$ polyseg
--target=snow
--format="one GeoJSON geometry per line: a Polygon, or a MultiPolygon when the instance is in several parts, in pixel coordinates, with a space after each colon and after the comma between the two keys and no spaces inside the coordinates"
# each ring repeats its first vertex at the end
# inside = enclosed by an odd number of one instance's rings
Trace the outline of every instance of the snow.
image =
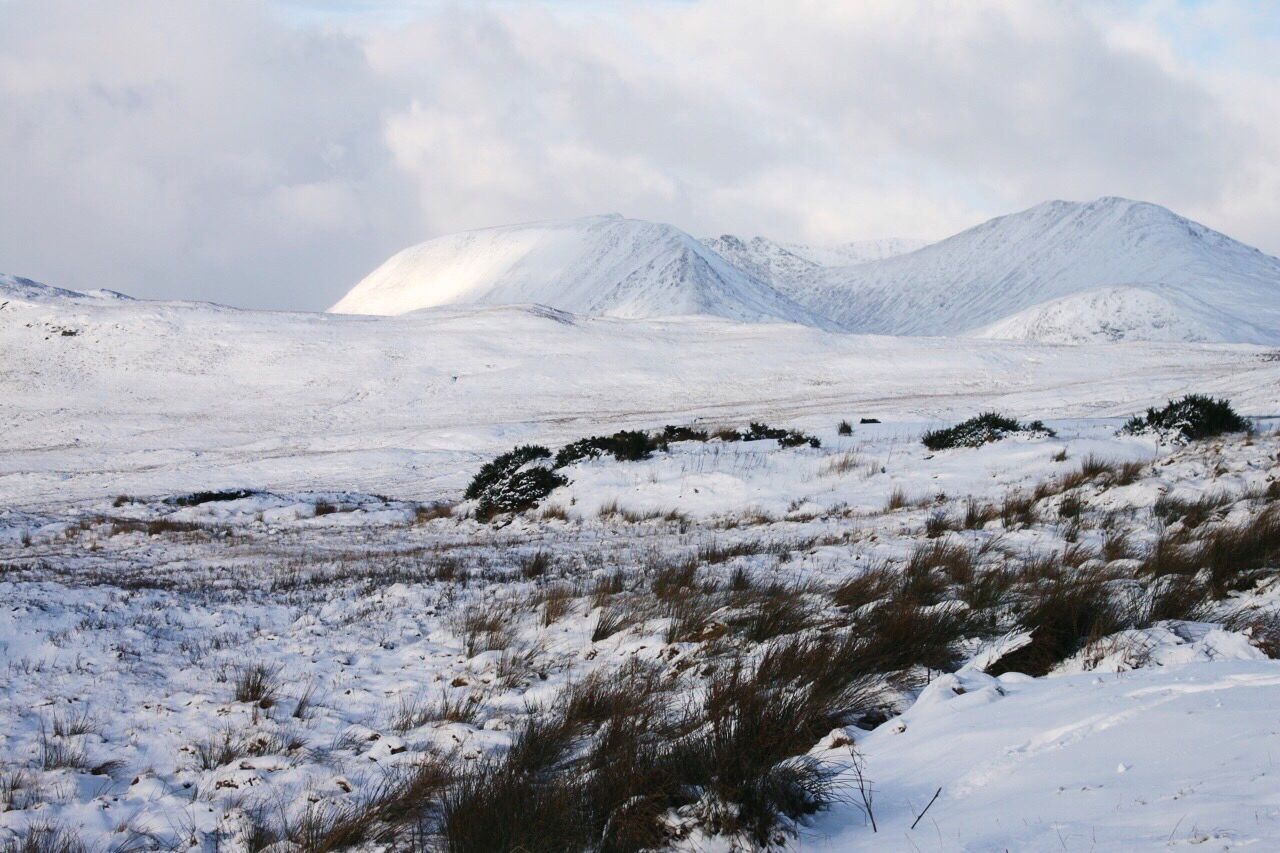
{"type": "Polygon", "coordinates": [[[928,242],[904,238],[857,241],[840,245],[820,246],[795,243],[780,243],[758,235],[748,240],[732,235],[723,235],[716,238],[703,239],[702,243],[746,274],[778,286],[789,285],[796,288],[815,276],[822,268],[846,266],[892,257],[922,248],[928,242]]]}
{"type": "MultiPolygon", "coordinates": [[[[723,585],[736,569],[775,583],[835,584],[918,549],[931,515],[962,516],[969,498],[992,504],[1073,470],[1087,457],[1145,463],[1132,484],[1090,480],[1075,489],[1088,524],[1067,524],[1059,496],[1049,496],[1025,526],[996,519],[948,535],[1004,566],[1074,545],[1096,554],[1116,531],[1137,554],[1170,531],[1152,512],[1161,497],[1234,496],[1204,524],[1237,524],[1256,510],[1280,478],[1280,352],[1256,343],[1211,343],[1227,328],[1254,334],[1232,318],[1258,296],[1257,329],[1277,329],[1265,305],[1271,260],[1200,228],[1139,205],[1111,200],[1097,209],[1055,204],[895,258],[836,268],[794,246],[752,255],[830,280],[857,277],[871,291],[900,274],[915,276],[919,324],[947,321],[980,337],[901,337],[831,332],[776,296],[769,284],[671,229],[616,218],[479,232],[425,244],[380,273],[341,314],[276,313],[68,291],[0,277],[0,752],[0,842],[40,824],[72,827],[92,848],[246,847],[254,813],[295,822],[316,803],[352,805],[424,754],[442,754],[462,767],[505,750],[529,708],[549,705],[567,684],[643,659],[695,696],[702,644],[666,642],[667,615],[592,640],[601,611],[585,590],[616,571],[632,579],[654,561],[683,559],[709,545],[758,547],[698,571],[723,585]],[[596,458],[568,466],[548,508],[490,525],[424,507],[453,504],[478,465],[515,445],[670,424],[741,427],[751,420],[806,430],[822,445],[783,449],[774,442],[681,442],[638,463],[596,458]],[[1258,422],[1258,433],[1176,447],[1117,431],[1127,416],[1189,391],[1227,397],[1258,422]],[[920,433],[989,409],[1047,422],[1058,435],[1015,436],[980,448],[928,452],[920,433]],[[943,261],[961,262],[975,240],[1026,251],[1027,275],[983,280],[995,261],[960,283],[943,261]],[[1129,259],[1170,254],[1202,278],[1124,267],[1094,281],[1085,260],[1108,246],[1115,236],[1129,259]],[[249,661],[272,666],[281,688],[269,708],[234,699],[232,681],[249,661]],[[502,613],[509,648],[468,651],[459,625],[468,612],[502,613]],[[55,767],[42,753],[53,723],[83,712],[91,725],[56,741],[82,752],[74,767],[55,767]],[[442,698],[476,703],[474,719],[397,721],[403,709],[442,698]],[[549,621],[539,599],[558,584],[576,592],[562,617],[549,621]],[[227,736],[240,748],[233,761],[201,757],[227,736]],[[522,560],[549,554],[547,577],[525,575],[522,560]],[[248,490],[203,501],[180,496],[215,489],[248,490]],[[975,306],[947,307],[951,286],[975,306]]],[[[1280,590],[1272,578],[1188,622],[1169,621],[1103,638],[1042,677],[984,675],[981,667],[1028,637],[963,641],[970,665],[886,697],[896,716],[871,731],[848,727],[814,745],[813,754],[841,768],[842,799],[800,828],[796,849],[1132,850],[1159,846],[1280,847],[1280,802],[1271,783],[1280,665],[1223,618],[1233,607],[1275,612],[1280,590]],[[873,788],[878,833],[864,820],[845,741],[850,741],[873,788]]],[[[728,840],[691,835],[685,849],[726,849],[728,840]]],[[[886,323],[911,301],[885,301],[886,323]]]]}
{"type": "Polygon", "coordinates": [[[1230,397],[1245,414],[1273,414],[1280,406],[1280,363],[1269,350],[1246,346],[1133,343],[1068,347],[1001,341],[851,336],[788,324],[739,324],[707,317],[636,321],[580,317],[512,307],[453,307],[388,317],[238,311],[209,305],[128,300],[10,300],[0,311],[0,423],[7,449],[0,459],[0,498],[13,507],[126,493],[167,494],[215,488],[358,491],[431,499],[455,496],[478,463],[523,441],[555,443],[622,427],[650,428],[700,418],[742,426],[750,419],[816,425],[857,413],[924,427],[996,407],[1022,418],[1124,417],[1189,391],[1230,397]]]}
{"type": "MultiPolygon", "coordinates": [[[[877,834],[851,803],[820,817],[804,838],[804,850],[1075,850],[1124,851],[1170,847],[1274,849],[1280,842],[1280,800],[1276,797],[1274,752],[1280,745],[1273,712],[1280,700],[1280,668],[1274,661],[1219,660],[1119,673],[1096,672],[1039,679],[966,673],[939,678],[902,717],[857,740],[855,746],[874,780],[877,834]],[[914,830],[909,827],[940,786],[941,794],[914,830]]],[[[824,757],[847,764],[847,755],[832,750],[824,757]]]]}
{"type": "Polygon", "coordinates": [[[612,216],[603,216],[487,229],[438,238],[400,252],[366,277],[330,310],[338,313],[399,314],[427,307],[467,304],[493,305],[538,304],[577,314],[633,318],[699,314],[745,320],[781,320],[823,325],[821,318],[804,310],[768,284],[738,270],[680,230],[670,226],[612,216]]]}
{"type": "MultiPolygon", "coordinates": [[[[1157,313],[1154,326],[1121,327],[1126,339],[1164,338],[1172,314],[1174,324],[1203,331],[1207,340],[1280,344],[1280,261],[1158,206],[1119,198],[1105,198],[1087,203],[1053,201],[988,222],[914,252],[880,261],[824,271],[814,280],[784,289],[802,303],[822,312],[844,329],[887,334],[952,335],[972,332],[1043,303],[1115,285],[1149,291],[1169,306],[1157,313]]],[[[1087,327],[1102,328],[1109,318],[1095,314],[1111,308],[1107,300],[1071,302],[1072,308],[1087,327]]]]}
{"type": "Polygon", "coordinates": [[[1212,339],[1213,331],[1191,313],[1181,311],[1178,305],[1154,290],[1138,287],[1113,287],[1087,291],[1042,303],[998,321],[973,333],[977,337],[1069,344],[1118,340],[1204,341],[1212,339]]]}
{"type": "Polygon", "coordinates": [[[439,238],[398,253],[361,282],[331,310],[349,313],[398,314],[430,306],[540,304],[579,315],[648,318],[696,314],[755,321],[778,320],[852,332],[897,335],[973,335],[1069,344],[1098,339],[1280,343],[1280,261],[1154,204],[1104,197],[1089,203],[1054,201],[990,221],[933,244],[897,239],[820,247],[725,235],[700,242],[672,226],[608,216],[487,229],[439,238]]]}
{"type": "MultiPolygon", "coordinates": [[[[462,517],[418,523],[405,502],[355,492],[271,493],[178,507],[158,499],[61,501],[33,515],[0,514],[0,530],[24,523],[31,543],[0,536],[0,672],[0,775],[24,767],[26,785],[0,816],[0,836],[50,822],[74,828],[91,844],[238,845],[250,814],[297,820],[313,803],[351,804],[428,751],[465,765],[508,748],[517,720],[571,683],[640,658],[684,672],[699,646],[665,643],[663,618],[592,642],[597,612],[587,598],[546,626],[534,596],[548,587],[519,576],[518,559],[534,552],[550,552],[554,569],[579,582],[711,542],[795,543],[786,556],[757,556],[728,564],[771,579],[835,583],[886,557],[900,559],[919,543],[923,518],[940,507],[955,514],[968,494],[990,501],[1071,468],[1089,454],[1156,461],[1131,486],[1085,486],[1086,503],[1152,537],[1146,511],[1162,493],[1251,492],[1280,477],[1280,433],[1175,448],[1115,435],[1118,421],[1055,420],[1058,437],[1013,438],[981,448],[925,453],[907,423],[860,425],[842,438],[825,414],[821,448],[782,449],[775,442],[685,443],[637,464],[595,459],[565,469],[574,482],[553,496],[571,512],[567,521],[525,517],[495,528],[462,517]],[[457,616],[473,606],[504,614],[519,665],[498,649],[466,654],[457,616]],[[41,727],[82,714],[90,721],[87,733],[65,738],[83,751],[83,768],[41,768],[41,727]],[[280,691],[269,709],[232,699],[237,669],[255,661],[275,667],[280,691]],[[476,698],[477,720],[397,724],[400,710],[444,696],[476,698]],[[678,511],[687,521],[599,518],[592,508],[612,498],[625,509],[678,511]],[[244,750],[234,759],[205,766],[199,750],[229,734],[244,750]],[[464,585],[432,581],[431,570],[444,559],[483,575],[464,585]],[[129,525],[159,519],[200,524],[205,532],[154,535],[129,525]],[[883,497],[896,487],[930,502],[885,513],[883,497]],[[878,464],[832,470],[850,452],[878,464]],[[775,517],[748,520],[758,507],[775,517]],[[337,511],[316,516],[321,501],[337,511]]],[[[843,798],[800,828],[795,849],[1133,850],[1168,844],[1269,849],[1280,842],[1280,807],[1271,778],[1280,669],[1241,635],[1210,623],[1182,622],[1119,635],[1107,654],[1072,658],[1046,678],[981,673],[982,646],[970,664],[902,697],[901,714],[870,731],[850,727],[814,745],[813,755],[847,769],[850,740],[872,785],[878,833],[863,818],[850,768],[839,777],[843,798]],[[943,792],[914,830],[909,826],[940,786],[943,792]]],[[[989,525],[962,535],[1008,557],[1061,543],[1053,521],[1018,530],[989,525]]],[[[1272,584],[1232,603],[1274,608],[1280,593],[1272,584]]],[[[727,849],[727,841],[692,836],[679,845],[690,850],[727,849]]]]}

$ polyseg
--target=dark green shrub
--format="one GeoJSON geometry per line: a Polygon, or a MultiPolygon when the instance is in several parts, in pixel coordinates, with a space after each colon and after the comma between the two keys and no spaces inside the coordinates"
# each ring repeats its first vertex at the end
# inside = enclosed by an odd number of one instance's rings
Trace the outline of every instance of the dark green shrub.
{"type": "Polygon", "coordinates": [[[1122,429],[1122,433],[1139,434],[1153,432],[1164,436],[1188,441],[1202,439],[1226,433],[1246,431],[1249,424],[1234,411],[1226,399],[1214,399],[1206,395],[1190,394],[1178,400],[1170,400],[1163,409],[1149,408],[1144,416],[1133,416],[1122,429]]]}
{"type": "Polygon", "coordinates": [[[561,468],[586,458],[594,458],[608,453],[620,461],[637,461],[648,458],[654,450],[665,447],[665,440],[637,431],[622,430],[609,436],[594,436],[580,439],[562,447],[556,455],[554,467],[561,468]]]}
{"type": "Polygon", "coordinates": [[[848,436],[853,434],[852,424],[847,420],[841,420],[838,426],[838,434],[842,436],[848,436]]]}
{"type": "Polygon", "coordinates": [[[806,444],[815,448],[820,447],[821,443],[818,438],[806,435],[796,430],[789,430],[781,428],[775,428],[759,422],[751,422],[747,430],[735,433],[736,438],[726,438],[726,440],[749,441],[772,439],[777,441],[780,446],[786,448],[800,446],[806,444]]]}
{"type": "Polygon", "coordinates": [[[1039,434],[1051,437],[1056,434],[1039,419],[1024,425],[1015,419],[991,411],[982,414],[949,428],[926,431],[921,440],[929,450],[939,450],[960,447],[977,447],[987,443],[1001,440],[1009,434],[1018,433],[1039,434]]]}
{"type": "MultiPolygon", "coordinates": [[[[254,496],[259,493],[253,490],[245,489],[228,489],[230,490],[204,491],[167,498],[163,501],[166,505],[188,507],[213,502],[224,502],[238,500],[254,496]]],[[[116,506],[122,505],[117,502],[116,506]]]]}
{"type": "Polygon", "coordinates": [[[700,430],[686,426],[667,425],[663,427],[662,440],[665,442],[696,441],[704,442],[708,440],[709,436],[705,430],[700,430]]]}
{"type": "Polygon", "coordinates": [[[498,457],[482,466],[465,491],[465,498],[477,501],[477,516],[487,519],[498,513],[522,511],[534,507],[553,490],[567,482],[565,478],[544,466],[532,464],[551,457],[548,448],[535,445],[524,445],[498,457]]]}

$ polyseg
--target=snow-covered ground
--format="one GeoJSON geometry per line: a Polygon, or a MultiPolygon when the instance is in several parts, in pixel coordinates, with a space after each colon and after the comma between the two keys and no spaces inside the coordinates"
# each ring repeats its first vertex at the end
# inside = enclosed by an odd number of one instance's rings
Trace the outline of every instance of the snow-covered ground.
{"type": "MultiPolygon", "coordinates": [[[[634,321],[580,318],[540,308],[452,308],[391,318],[267,313],[46,291],[25,283],[0,299],[0,834],[62,826],[96,849],[254,849],[324,809],[359,808],[389,779],[435,754],[463,772],[505,752],[531,711],[553,707],[566,686],[643,661],[674,704],[700,695],[707,666],[780,640],[742,625],[758,596],[793,588],[806,607],[801,630],[826,632],[861,619],[833,591],[942,541],[970,550],[979,566],[1035,574],[1041,557],[1133,576],[1164,534],[1234,528],[1275,506],[1280,468],[1280,357],[1264,346],[1141,343],[1070,346],[979,340],[845,336],[788,324],[745,325],[705,318],[634,321]],[[581,460],[540,509],[490,525],[446,509],[481,463],[524,441],[557,445],[588,434],[675,424],[744,427],[750,420],[806,430],[821,447],[780,448],[776,442],[679,442],[643,461],[581,460]],[[1258,420],[1258,434],[1177,447],[1116,433],[1125,416],[1191,390],[1226,396],[1258,420]],[[992,408],[1048,422],[1058,435],[1014,436],[982,448],[926,451],[921,431],[992,408]],[[657,578],[692,557],[699,581],[683,597],[715,604],[696,632],[677,625],[683,611],[653,591],[657,578]],[[1112,467],[1016,510],[1016,499],[1076,471],[1090,458],[1112,467]],[[1157,507],[1205,499],[1196,525],[1157,507]],[[247,689],[259,663],[270,695],[247,689]],[[632,615],[605,633],[606,611],[632,615]]],[[[867,719],[813,743],[812,755],[836,768],[836,801],[780,838],[798,849],[1121,850],[1209,843],[1215,848],[1280,845],[1280,814],[1270,762],[1280,669],[1232,612],[1274,613],[1277,591],[1266,579],[1196,614],[1100,638],[1040,679],[980,670],[1027,637],[963,636],[956,646],[966,666],[953,675],[918,668],[878,696],[890,719],[867,719]],[[873,790],[874,832],[852,778],[850,746],[873,790]]],[[[671,817],[669,845],[702,851],[728,848],[688,804],[671,817]]],[[[932,608],[963,609],[948,590],[932,608]]]]}
{"type": "Polygon", "coordinates": [[[815,427],[849,415],[906,423],[905,432],[994,407],[1027,418],[1126,416],[1176,395],[1194,391],[1227,396],[1247,415],[1280,412],[1280,362],[1274,349],[1244,346],[1135,343],[1072,347],[995,341],[848,336],[787,324],[740,324],[708,318],[632,321],[575,317],[537,308],[504,307],[440,309],[391,318],[239,311],[219,306],[96,298],[28,298],[0,296],[0,426],[6,449],[0,457],[0,500],[17,507],[116,494],[155,494],[216,488],[363,490],[423,499],[454,498],[479,463],[523,440],[557,443],[619,427],[646,428],[701,419],[741,425],[751,419],[815,427]]]}

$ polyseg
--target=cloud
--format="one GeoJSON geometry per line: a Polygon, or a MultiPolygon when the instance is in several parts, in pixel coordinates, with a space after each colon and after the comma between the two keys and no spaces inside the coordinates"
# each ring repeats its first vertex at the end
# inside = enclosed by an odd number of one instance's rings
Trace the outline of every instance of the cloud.
{"type": "Polygon", "coordinates": [[[0,115],[0,175],[12,203],[0,210],[0,268],[74,287],[105,286],[143,295],[206,298],[254,306],[323,308],[392,250],[438,233],[493,224],[611,211],[672,222],[699,234],[735,232],[818,242],[891,235],[939,237],[994,215],[1054,197],[1134,196],[1162,203],[1272,251],[1280,250],[1280,214],[1274,206],[1280,97],[1267,28],[1229,2],[1187,9],[1161,2],[1130,8],[977,0],[973,4],[722,0],[663,4],[381,3],[368,19],[331,0],[287,0],[286,8],[247,2],[18,0],[0,7],[0,115]],[[1258,60],[1227,62],[1203,45],[1225,43],[1258,60]]]}
{"type": "Polygon", "coordinates": [[[368,257],[352,250],[358,243],[383,253],[417,235],[416,204],[383,145],[383,115],[399,103],[369,68],[361,46],[347,38],[287,28],[260,6],[236,2],[43,0],[0,6],[0,181],[6,200],[0,207],[0,258],[6,270],[73,287],[108,287],[141,295],[222,300],[235,304],[315,307],[367,269],[368,257]]]}

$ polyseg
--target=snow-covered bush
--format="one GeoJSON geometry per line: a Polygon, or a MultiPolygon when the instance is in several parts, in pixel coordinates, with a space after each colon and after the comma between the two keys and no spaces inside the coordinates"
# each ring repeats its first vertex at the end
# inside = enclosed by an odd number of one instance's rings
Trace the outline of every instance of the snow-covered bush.
{"type": "Polygon", "coordinates": [[[465,499],[477,501],[476,513],[480,518],[489,518],[499,513],[522,511],[534,507],[553,490],[567,482],[565,478],[551,470],[544,462],[552,456],[548,448],[536,445],[523,445],[499,456],[482,466],[466,489],[465,499]]]}
{"type": "Polygon", "coordinates": [[[1038,420],[1023,424],[1015,419],[993,411],[984,413],[948,428],[927,431],[922,437],[923,444],[931,450],[937,450],[960,447],[977,447],[987,443],[1001,440],[1010,434],[1019,433],[1052,437],[1055,433],[1038,420]]]}
{"type": "Polygon", "coordinates": [[[737,441],[752,441],[770,439],[776,440],[780,446],[785,448],[800,446],[806,444],[811,447],[817,448],[821,446],[821,441],[816,437],[807,435],[797,430],[791,430],[771,427],[766,424],[757,422],[750,422],[748,430],[716,433],[722,440],[737,441]]]}
{"type": "Polygon", "coordinates": [[[1225,433],[1246,431],[1249,424],[1235,412],[1227,400],[1212,398],[1206,395],[1190,394],[1178,400],[1171,400],[1161,409],[1149,408],[1144,416],[1133,416],[1121,430],[1128,434],[1154,433],[1164,438],[1180,441],[1191,441],[1215,436],[1225,433]]]}
{"type": "Polygon", "coordinates": [[[648,435],[644,432],[623,430],[608,436],[594,436],[580,439],[562,447],[556,455],[554,467],[559,468],[587,458],[594,458],[604,454],[609,454],[619,461],[637,461],[648,458],[654,450],[664,447],[665,443],[661,438],[648,435]]]}

